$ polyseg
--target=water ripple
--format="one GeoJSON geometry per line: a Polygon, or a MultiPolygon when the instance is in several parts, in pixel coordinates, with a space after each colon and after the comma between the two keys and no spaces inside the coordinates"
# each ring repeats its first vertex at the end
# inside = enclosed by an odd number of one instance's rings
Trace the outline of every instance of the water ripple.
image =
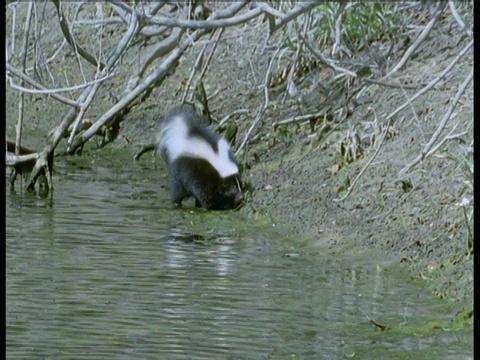
{"type": "Polygon", "coordinates": [[[411,281],[398,268],[379,273],[369,257],[337,258],[284,242],[268,228],[238,231],[250,220],[240,213],[206,213],[189,210],[169,210],[167,194],[159,189],[157,171],[143,171],[144,179],[138,179],[133,171],[120,176],[120,168],[66,172],[59,175],[53,199],[38,199],[34,196],[6,191],[6,289],[7,295],[6,338],[8,358],[85,358],[246,359],[303,358],[342,359],[346,356],[368,354],[376,358],[408,358],[413,350],[419,358],[455,359],[471,359],[473,339],[462,334],[439,331],[416,337],[402,329],[403,324],[420,328],[430,320],[447,319],[452,315],[443,303],[435,301],[427,291],[411,281]],[[365,313],[397,329],[390,336],[378,333],[365,317],[365,313]]]}

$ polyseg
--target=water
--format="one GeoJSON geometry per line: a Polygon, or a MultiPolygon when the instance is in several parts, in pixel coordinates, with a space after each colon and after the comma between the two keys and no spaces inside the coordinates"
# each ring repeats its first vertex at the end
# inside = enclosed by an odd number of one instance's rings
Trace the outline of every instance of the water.
{"type": "Polygon", "coordinates": [[[129,359],[429,359],[473,359],[473,335],[471,329],[452,330],[449,321],[454,314],[446,302],[435,299],[429,292],[394,265],[386,266],[366,253],[353,256],[336,256],[286,239],[275,231],[269,222],[252,218],[246,209],[235,212],[204,212],[191,209],[170,210],[166,187],[166,174],[149,160],[125,166],[119,160],[85,157],[72,163],[68,160],[57,161],[54,197],[45,199],[6,188],[6,358],[91,359],[106,358],[129,359]],[[369,319],[391,328],[382,332],[369,319]]]}

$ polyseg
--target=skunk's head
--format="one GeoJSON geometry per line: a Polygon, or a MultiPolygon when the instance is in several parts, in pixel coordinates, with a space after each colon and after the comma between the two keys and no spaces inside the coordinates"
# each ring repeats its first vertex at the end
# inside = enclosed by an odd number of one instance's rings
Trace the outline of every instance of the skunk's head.
{"type": "Polygon", "coordinates": [[[215,193],[211,198],[210,209],[215,210],[222,210],[235,209],[239,207],[243,203],[244,197],[241,187],[239,174],[236,174],[223,179],[222,180],[219,187],[215,193]]]}

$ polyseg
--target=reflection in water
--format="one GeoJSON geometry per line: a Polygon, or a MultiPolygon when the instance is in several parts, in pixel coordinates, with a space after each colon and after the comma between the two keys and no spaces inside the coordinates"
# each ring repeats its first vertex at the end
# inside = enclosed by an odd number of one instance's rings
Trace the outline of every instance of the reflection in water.
{"type": "Polygon", "coordinates": [[[293,356],[306,359],[383,358],[415,358],[460,359],[472,358],[472,333],[429,331],[429,322],[447,319],[453,315],[446,307],[396,269],[378,271],[368,255],[341,258],[282,242],[268,229],[250,226],[251,231],[240,231],[249,220],[243,213],[206,213],[197,211],[168,209],[168,196],[158,185],[159,171],[129,172],[99,167],[80,171],[61,168],[57,175],[53,199],[43,199],[6,190],[6,274],[7,308],[6,327],[7,357],[28,358],[156,358],[179,359],[244,358],[289,358],[293,356]],[[367,316],[393,328],[383,333],[368,321],[367,316]]]}

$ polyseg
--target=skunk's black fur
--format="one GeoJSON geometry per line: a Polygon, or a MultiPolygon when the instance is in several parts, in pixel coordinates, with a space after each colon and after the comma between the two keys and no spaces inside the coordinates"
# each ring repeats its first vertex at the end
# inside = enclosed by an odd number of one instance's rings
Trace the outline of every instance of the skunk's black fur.
{"type": "Polygon", "coordinates": [[[184,198],[192,196],[196,199],[196,206],[206,209],[223,210],[237,208],[243,200],[239,167],[234,155],[228,143],[224,139],[207,127],[191,107],[187,106],[182,106],[173,110],[167,117],[161,130],[158,148],[168,167],[170,178],[170,195],[175,205],[180,206],[184,198]]]}

